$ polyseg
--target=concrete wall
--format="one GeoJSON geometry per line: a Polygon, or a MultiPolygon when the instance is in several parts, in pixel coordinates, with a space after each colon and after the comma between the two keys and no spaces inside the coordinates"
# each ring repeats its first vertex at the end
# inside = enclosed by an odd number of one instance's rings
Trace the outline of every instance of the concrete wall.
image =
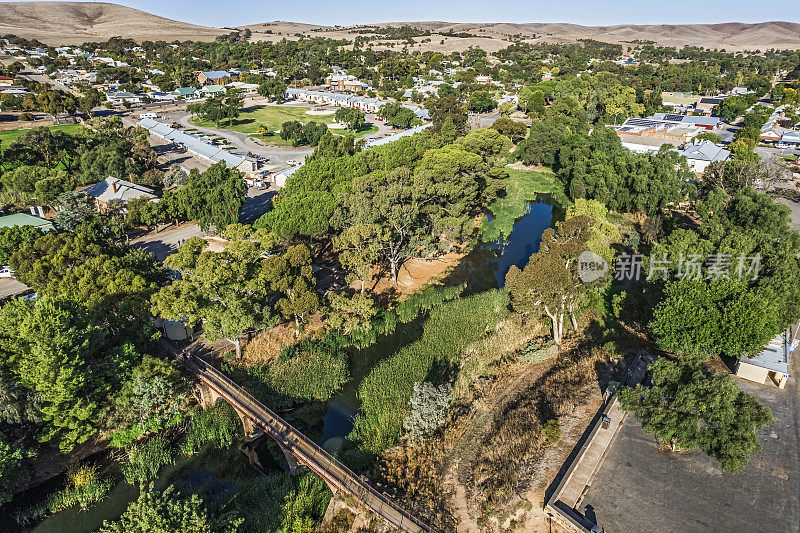
{"type": "Polygon", "coordinates": [[[738,376],[748,380],[760,383],[765,383],[768,375],[768,370],[745,362],[740,362],[736,374],[738,376]]]}

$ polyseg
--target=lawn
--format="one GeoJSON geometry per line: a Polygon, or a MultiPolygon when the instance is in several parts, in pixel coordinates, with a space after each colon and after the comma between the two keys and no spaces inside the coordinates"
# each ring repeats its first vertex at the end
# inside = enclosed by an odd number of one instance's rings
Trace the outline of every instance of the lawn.
{"type": "MultiPolygon", "coordinates": [[[[0,131],[0,150],[7,146],[15,139],[31,129],[18,129],[14,130],[0,131]]],[[[57,125],[49,126],[49,129],[63,131],[72,134],[79,130],[83,126],[76,124],[68,124],[66,125],[57,125]]]]}
{"type": "Polygon", "coordinates": [[[525,214],[527,205],[534,200],[541,194],[551,194],[554,200],[566,208],[570,203],[565,193],[563,184],[551,173],[508,168],[509,176],[506,185],[506,196],[499,199],[489,206],[489,210],[492,214],[492,220],[486,223],[483,234],[483,242],[493,242],[510,235],[515,221],[525,214]]]}
{"type": "MultiPolygon", "coordinates": [[[[297,120],[306,123],[312,121],[328,124],[334,122],[333,115],[309,115],[305,113],[311,108],[303,107],[273,106],[265,106],[242,112],[239,118],[234,120],[230,126],[224,120],[220,125],[220,129],[227,129],[247,134],[256,134],[262,125],[266,126],[269,130],[274,131],[280,130],[284,122],[297,120]]],[[[215,128],[214,124],[210,121],[201,120],[196,117],[191,122],[202,127],[215,128]]]]}

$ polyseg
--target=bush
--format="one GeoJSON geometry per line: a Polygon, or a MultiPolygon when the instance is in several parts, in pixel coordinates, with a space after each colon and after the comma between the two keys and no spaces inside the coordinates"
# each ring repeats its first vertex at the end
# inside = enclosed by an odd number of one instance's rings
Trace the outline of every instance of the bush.
{"type": "Polygon", "coordinates": [[[34,117],[31,113],[27,112],[24,112],[19,115],[19,121],[33,121],[34,117]]]}
{"type": "Polygon", "coordinates": [[[452,389],[451,385],[445,384],[438,387],[428,382],[414,383],[414,390],[410,400],[411,411],[404,421],[404,427],[408,432],[412,441],[417,441],[432,433],[444,423],[446,413],[450,400],[452,389]]]}
{"type": "Polygon", "coordinates": [[[90,505],[103,499],[112,486],[112,481],[101,477],[98,468],[94,465],[84,465],[71,468],[67,474],[68,484],[65,489],[53,495],[48,502],[48,511],[54,513],[69,508],[78,504],[82,510],[86,510],[90,505]]]}
{"type": "Polygon", "coordinates": [[[181,452],[185,455],[192,455],[205,445],[210,443],[217,448],[223,448],[231,445],[240,427],[239,419],[233,408],[228,403],[219,402],[214,405],[194,412],[188,429],[185,442],[181,447],[181,452]]]}
{"type": "Polygon", "coordinates": [[[122,472],[128,484],[132,484],[156,478],[161,467],[174,463],[174,458],[168,442],[162,436],[156,436],[141,444],[134,444],[127,450],[126,463],[122,468],[122,472]]]}

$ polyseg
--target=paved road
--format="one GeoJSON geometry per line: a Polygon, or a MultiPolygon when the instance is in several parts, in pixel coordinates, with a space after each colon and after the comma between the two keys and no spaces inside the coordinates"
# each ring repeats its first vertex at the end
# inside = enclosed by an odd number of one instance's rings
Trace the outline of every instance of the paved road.
{"type": "MultiPolygon", "coordinates": [[[[69,87],[58,81],[48,76],[37,71],[25,61],[21,61],[24,67],[18,76],[32,81],[44,84],[48,84],[59,90],[81,97],[83,95],[78,91],[69,87]]],[[[9,56],[0,56],[0,62],[8,66],[19,60],[9,56]]]]}

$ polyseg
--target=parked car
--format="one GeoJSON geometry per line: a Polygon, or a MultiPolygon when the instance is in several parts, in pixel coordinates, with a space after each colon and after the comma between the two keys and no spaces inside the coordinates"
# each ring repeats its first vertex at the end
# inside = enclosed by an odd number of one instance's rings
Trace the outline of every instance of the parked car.
{"type": "Polygon", "coordinates": [[[14,271],[12,270],[10,266],[4,266],[0,267],[0,278],[13,278],[14,276],[14,271]]]}
{"type": "Polygon", "coordinates": [[[294,160],[287,160],[286,163],[287,165],[292,166],[296,166],[300,164],[298,161],[294,160]]]}

